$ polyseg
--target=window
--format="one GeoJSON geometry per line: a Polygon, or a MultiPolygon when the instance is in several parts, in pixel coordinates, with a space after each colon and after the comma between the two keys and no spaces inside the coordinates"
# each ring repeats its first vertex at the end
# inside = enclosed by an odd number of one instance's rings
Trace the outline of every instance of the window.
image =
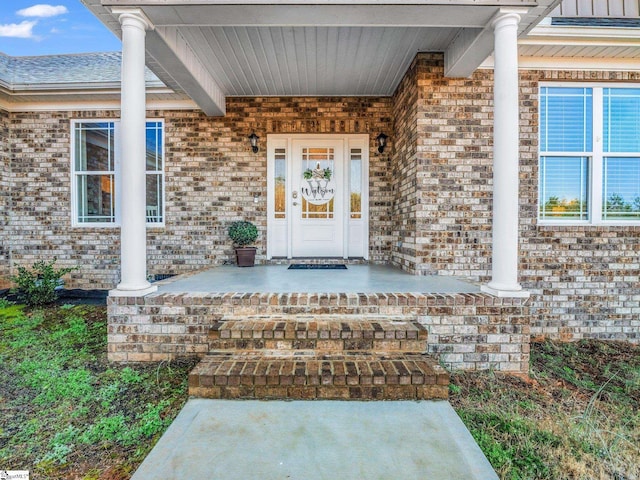
{"type": "Polygon", "coordinates": [[[163,138],[163,126],[162,122],[155,121],[146,123],[146,196],[147,218],[147,223],[161,223],[163,220],[163,138]]]}
{"type": "Polygon", "coordinates": [[[613,88],[596,86],[590,87],[542,86],[540,93],[539,220],[551,223],[590,223],[595,224],[640,222],[640,134],[640,88],[620,87],[613,88]]]}
{"type": "Polygon", "coordinates": [[[274,218],[281,219],[286,218],[286,148],[276,148],[274,158],[274,195],[275,199],[274,212],[274,218]]]}
{"type": "MultiPolygon", "coordinates": [[[[117,225],[119,221],[119,204],[117,194],[119,186],[119,171],[118,144],[119,122],[91,121],[75,121],[72,125],[73,138],[72,143],[72,191],[74,224],[96,226],[117,225]]],[[[164,166],[163,121],[149,121],[146,125],[146,201],[147,223],[162,223],[164,208],[164,166]]]]}
{"type": "Polygon", "coordinates": [[[74,166],[75,174],[76,208],[76,218],[78,223],[115,223],[115,155],[114,122],[98,123],[82,123],[75,124],[75,143],[74,147],[75,157],[74,166]]]}

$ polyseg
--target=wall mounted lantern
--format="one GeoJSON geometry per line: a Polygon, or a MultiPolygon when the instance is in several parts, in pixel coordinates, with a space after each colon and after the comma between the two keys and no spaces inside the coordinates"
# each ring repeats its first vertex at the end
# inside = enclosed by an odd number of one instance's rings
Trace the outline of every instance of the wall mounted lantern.
{"type": "Polygon", "coordinates": [[[386,143],[388,136],[383,133],[380,133],[376,138],[376,139],[378,146],[378,151],[381,155],[383,153],[386,146],[386,143]]]}
{"type": "Polygon", "coordinates": [[[253,153],[257,153],[259,148],[258,147],[258,143],[259,137],[254,133],[256,132],[252,132],[250,136],[248,137],[253,153]]]}

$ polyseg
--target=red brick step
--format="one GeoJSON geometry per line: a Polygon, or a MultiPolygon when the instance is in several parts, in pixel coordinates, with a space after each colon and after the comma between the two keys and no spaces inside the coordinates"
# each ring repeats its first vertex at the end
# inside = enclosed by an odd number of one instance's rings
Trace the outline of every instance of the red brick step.
{"type": "Polygon", "coordinates": [[[325,352],[356,351],[367,350],[409,352],[422,352],[426,350],[427,340],[427,330],[414,317],[369,315],[362,316],[352,315],[290,315],[286,316],[267,316],[227,317],[214,324],[209,333],[209,350],[233,349],[238,350],[282,349],[315,350],[325,352]]]}
{"type": "Polygon", "coordinates": [[[351,399],[408,400],[448,398],[449,374],[431,358],[425,354],[396,352],[347,352],[331,354],[318,354],[312,351],[295,350],[289,351],[260,350],[243,352],[235,351],[213,352],[205,357],[189,376],[189,394],[206,398],[247,399],[351,399]]]}

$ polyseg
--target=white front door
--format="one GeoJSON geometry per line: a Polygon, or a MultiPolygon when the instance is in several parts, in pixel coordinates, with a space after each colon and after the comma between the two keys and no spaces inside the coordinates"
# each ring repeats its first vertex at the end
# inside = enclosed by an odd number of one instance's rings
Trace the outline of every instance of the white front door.
{"type": "Polygon", "coordinates": [[[267,137],[267,190],[268,221],[267,226],[267,257],[313,257],[368,258],[368,135],[274,134],[267,137]]]}
{"type": "Polygon", "coordinates": [[[344,207],[343,203],[345,186],[343,141],[339,140],[301,140],[293,140],[292,146],[291,167],[292,176],[291,211],[292,226],[291,235],[292,257],[340,257],[344,256],[343,217],[344,207]]]}

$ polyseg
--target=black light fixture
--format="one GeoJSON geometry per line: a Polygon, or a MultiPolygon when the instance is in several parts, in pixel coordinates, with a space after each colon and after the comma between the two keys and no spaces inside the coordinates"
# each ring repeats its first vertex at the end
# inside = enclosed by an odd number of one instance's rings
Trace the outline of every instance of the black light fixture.
{"type": "Polygon", "coordinates": [[[381,132],[376,138],[376,139],[378,146],[378,151],[381,155],[382,154],[386,146],[386,141],[388,137],[388,136],[381,132]]]}
{"type": "Polygon", "coordinates": [[[250,142],[253,153],[257,153],[259,148],[258,147],[258,143],[259,137],[254,133],[256,132],[252,132],[250,136],[248,138],[250,142]]]}

